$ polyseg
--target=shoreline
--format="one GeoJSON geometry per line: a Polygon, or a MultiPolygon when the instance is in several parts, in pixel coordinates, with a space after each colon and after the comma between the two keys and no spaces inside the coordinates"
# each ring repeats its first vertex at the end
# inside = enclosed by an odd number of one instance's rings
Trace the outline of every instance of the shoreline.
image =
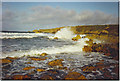
{"type": "MultiPolygon", "coordinates": [[[[81,30],[83,31],[81,32],[82,34],[84,30],[84,35],[87,32],[94,32],[92,33],[96,32],[96,34],[86,34],[88,35],[84,37],[89,39],[90,40],[85,42],[89,45],[87,45],[83,47],[83,52],[84,50],[85,54],[80,54],[83,56],[77,55],[72,55],[64,53],[59,55],[50,55],[46,53],[40,54],[37,56],[25,56],[17,58],[18,57],[7,57],[1,60],[2,67],[3,75],[2,79],[5,80],[117,80],[119,79],[119,75],[118,71],[119,65],[119,41],[118,36],[119,36],[117,28],[119,27],[116,27],[116,28],[109,26],[111,27],[107,27],[108,25],[105,26],[101,28],[103,29],[99,29],[99,25],[95,30],[93,26],[92,29],[94,29],[94,31],[89,29],[89,28],[91,27],[84,27],[81,29],[77,30],[77,32],[73,32],[77,34],[78,35],[77,36],[72,38],[73,41],[79,41],[77,40],[82,38],[78,36],[80,31],[81,30]],[[93,42],[94,39],[97,39],[101,41],[104,41],[104,43],[98,43],[98,44],[93,42]],[[98,53],[103,53],[101,54],[96,54],[98,53]],[[87,30],[88,28],[88,31],[86,31],[85,30],[87,30]],[[83,67],[82,65],[83,63],[83,67]]],[[[54,40],[58,40],[57,36],[54,40]]],[[[70,28],[74,31],[76,29],[70,28]]],[[[48,33],[52,32],[54,31],[48,31],[50,32],[48,33]]],[[[54,30],[55,31],[57,32],[58,31],[54,30]]],[[[40,32],[35,32],[38,33],[40,32]]]]}

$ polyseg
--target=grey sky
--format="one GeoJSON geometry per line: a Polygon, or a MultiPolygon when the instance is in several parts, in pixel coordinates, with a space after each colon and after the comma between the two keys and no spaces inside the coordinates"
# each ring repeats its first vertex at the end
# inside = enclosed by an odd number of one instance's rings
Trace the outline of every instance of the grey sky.
{"type": "Polygon", "coordinates": [[[97,4],[95,3],[90,4],[91,5],[89,8],[89,4],[88,2],[87,5],[81,6],[82,3],[81,2],[79,6],[79,3],[61,3],[61,5],[58,4],[60,3],[39,3],[41,4],[35,3],[24,3],[26,2],[21,3],[17,2],[19,3],[4,3],[3,6],[3,12],[2,16],[3,20],[3,30],[18,31],[25,31],[37,29],[41,29],[52,28],[64,26],[82,25],[95,24],[116,24],[118,21],[118,16],[116,15],[117,11],[115,11],[115,7],[117,8],[117,6],[114,6],[116,4],[108,3],[100,3],[104,5],[101,5],[97,7],[97,4]],[[109,6],[113,9],[111,13],[111,11],[109,11],[109,6]],[[111,7],[112,4],[113,6],[114,8],[111,7]],[[75,9],[77,5],[77,7],[79,8],[75,9]],[[93,5],[94,5],[94,7],[91,7],[93,5]],[[107,9],[108,6],[108,11],[107,9]],[[107,8],[106,6],[107,4],[107,8]],[[96,8],[94,8],[95,6],[96,8]],[[83,7],[85,8],[82,8],[83,7]]]}

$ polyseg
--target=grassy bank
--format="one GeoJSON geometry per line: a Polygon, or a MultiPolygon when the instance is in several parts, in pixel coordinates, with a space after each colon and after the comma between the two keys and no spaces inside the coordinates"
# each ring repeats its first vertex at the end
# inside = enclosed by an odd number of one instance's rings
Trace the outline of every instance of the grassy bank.
{"type": "MultiPolygon", "coordinates": [[[[114,24],[110,25],[88,25],[74,26],[68,26],[72,28],[70,29],[76,34],[99,34],[97,35],[103,34],[116,35],[118,35],[118,25],[112,25],[114,24]]],[[[45,29],[33,30],[33,32],[40,33],[55,33],[61,29],[61,28],[65,28],[63,27],[58,27],[60,28],[45,29]]]]}

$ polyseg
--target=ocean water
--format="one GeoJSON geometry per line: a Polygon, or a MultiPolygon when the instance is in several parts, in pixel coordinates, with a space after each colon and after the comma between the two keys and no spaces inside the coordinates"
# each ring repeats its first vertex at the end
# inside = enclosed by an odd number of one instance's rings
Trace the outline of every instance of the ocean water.
{"type": "Polygon", "coordinates": [[[73,45],[73,43],[69,41],[58,40],[52,39],[52,40],[47,37],[49,36],[53,36],[48,34],[40,34],[30,33],[31,34],[27,33],[24,33],[24,37],[23,39],[23,35],[22,37],[23,33],[11,33],[13,34],[9,33],[3,33],[5,34],[9,34],[8,36],[4,36],[4,34],[2,40],[1,38],[2,42],[2,57],[11,56],[15,56],[21,52],[23,52],[23,54],[20,56],[24,55],[25,52],[29,51],[27,52],[34,51],[31,53],[36,54],[40,53],[38,51],[38,53],[35,51],[43,50],[47,48],[47,49],[50,48],[59,48],[66,45],[73,45]],[[32,35],[33,36],[29,38],[29,36],[32,35]],[[45,35],[49,35],[47,36],[45,35]],[[13,53],[15,54],[12,54],[13,53]]]}
{"type": "MultiPolygon", "coordinates": [[[[86,45],[85,41],[90,39],[84,38],[83,38],[76,42],[71,40],[72,38],[73,37],[77,35],[74,35],[72,31],[71,32],[69,28],[65,28],[60,31],[59,30],[56,34],[40,33],[9,33],[5,32],[7,33],[2,32],[2,36],[0,38],[2,41],[2,58],[7,57],[18,57],[26,55],[34,56],[35,54],[39,54],[44,53],[53,54],[68,53],[81,52],[83,47],[85,46],[83,45],[86,45]],[[54,37],[58,37],[59,38],[58,40],[54,39],[54,37]]],[[[81,35],[81,37],[84,36],[86,35],[81,35]]]]}

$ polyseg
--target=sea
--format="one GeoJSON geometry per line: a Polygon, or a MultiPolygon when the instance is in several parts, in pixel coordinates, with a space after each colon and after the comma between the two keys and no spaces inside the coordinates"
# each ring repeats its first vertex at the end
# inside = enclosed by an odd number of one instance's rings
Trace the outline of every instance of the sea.
{"type": "MultiPolygon", "coordinates": [[[[2,37],[1,35],[0,39],[2,40],[2,58],[7,57],[18,57],[26,55],[32,55],[30,56],[37,54],[45,53],[49,54],[53,54],[68,53],[81,52],[83,47],[85,46],[83,45],[88,45],[85,42],[85,41],[90,39],[84,38],[82,39],[76,42],[77,41],[72,41],[71,38],[77,36],[72,34],[74,33],[69,30],[71,29],[64,29],[60,31],[59,30],[56,34],[44,33],[24,33],[18,32],[20,33],[12,32],[13,33],[9,32],[1,32],[2,37]],[[60,39],[54,39],[54,37],[58,37],[60,39]]],[[[81,35],[81,37],[83,37],[86,35],[81,35]]]]}

